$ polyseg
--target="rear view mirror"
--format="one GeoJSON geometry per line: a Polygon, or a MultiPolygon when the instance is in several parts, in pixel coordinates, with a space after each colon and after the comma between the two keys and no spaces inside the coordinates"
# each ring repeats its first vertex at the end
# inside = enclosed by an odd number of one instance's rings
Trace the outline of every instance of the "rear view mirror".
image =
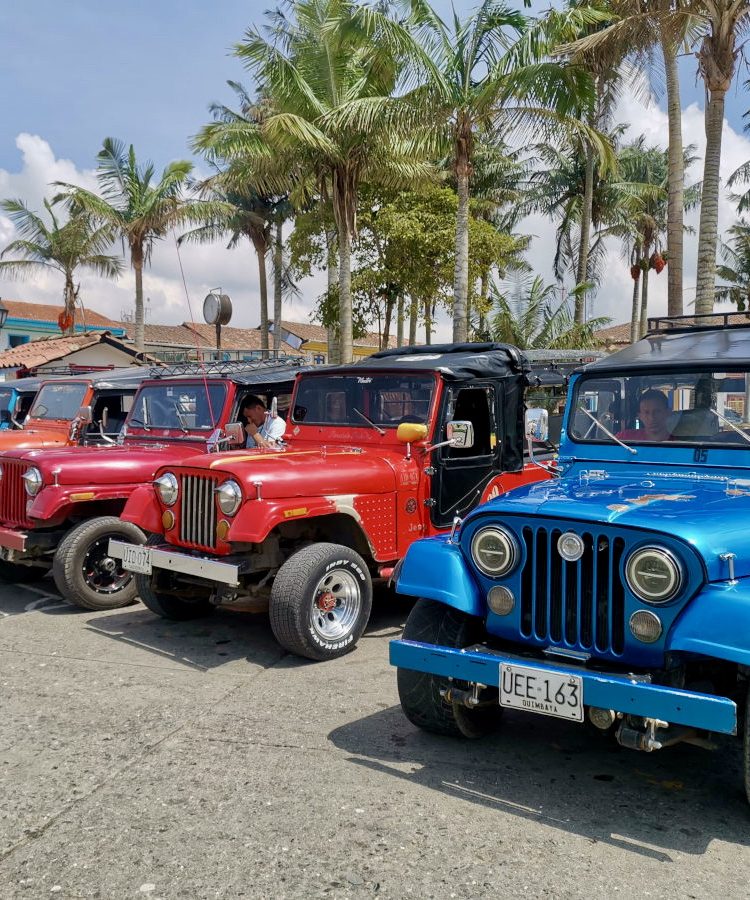
{"type": "Polygon", "coordinates": [[[540,408],[531,408],[526,411],[525,418],[525,435],[535,442],[544,443],[548,441],[549,435],[549,423],[547,410],[540,408]]]}
{"type": "Polygon", "coordinates": [[[227,423],[224,429],[224,435],[230,445],[235,446],[242,446],[245,442],[245,433],[243,425],[237,422],[233,422],[231,423],[227,423]]]}
{"type": "Polygon", "coordinates": [[[81,406],[78,411],[76,418],[83,424],[90,424],[93,419],[91,406],[81,406]]]}
{"type": "Polygon", "coordinates": [[[447,438],[451,446],[455,448],[466,449],[473,447],[474,443],[474,427],[472,421],[465,421],[455,420],[447,423],[447,438]]]}

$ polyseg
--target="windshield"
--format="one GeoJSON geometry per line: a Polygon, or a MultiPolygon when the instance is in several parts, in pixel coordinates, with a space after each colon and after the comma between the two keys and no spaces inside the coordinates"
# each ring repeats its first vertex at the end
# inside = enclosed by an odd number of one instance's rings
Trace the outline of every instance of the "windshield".
{"type": "Polygon", "coordinates": [[[137,395],[127,422],[128,428],[159,429],[167,429],[180,431],[197,430],[213,430],[219,421],[226,397],[226,384],[214,382],[206,385],[202,383],[190,384],[167,383],[143,386],[137,395]]]}
{"type": "Polygon", "coordinates": [[[310,424],[343,425],[360,428],[395,428],[402,422],[427,423],[434,390],[434,377],[428,374],[410,374],[387,373],[383,374],[348,374],[306,378],[299,384],[293,415],[293,422],[310,424]]]}
{"type": "Polygon", "coordinates": [[[88,383],[76,383],[45,384],[38,394],[30,412],[30,418],[47,419],[73,420],[82,405],[88,389],[88,383]]]}
{"type": "Polygon", "coordinates": [[[692,444],[714,443],[750,449],[750,371],[693,371],[687,370],[665,374],[594,377],[584,377],[577,384],[567,431],[573,440],[615,443],[614,438],[628,445],[685,443],[692,444]]]}
{"type": "Polygon", "coordinates": [[[6,411],[10,408],[10,403],[13,392],[10,388],[4,388],[0,390],[0,412],[6,411]]]}

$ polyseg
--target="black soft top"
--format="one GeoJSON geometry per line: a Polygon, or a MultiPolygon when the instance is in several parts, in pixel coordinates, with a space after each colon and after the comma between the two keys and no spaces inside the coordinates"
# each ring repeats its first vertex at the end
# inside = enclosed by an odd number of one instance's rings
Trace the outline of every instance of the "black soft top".
{"type": "Polygon", "coordinates": [[[512,345],[488,342],[476,343],[423,345],[396,348],[380,351],[353,365],[335,367],[327,371],[338,374],[349,372],[359,373],[363,369],[384,371],[389,370],[402,370],[439,372],[446,380],[460,381],[472,378],[493,378],[525,375],[530,367],[522,352],[512,345]]]}
{"type": "Polygon", "coordinates": [[[322,367],[303,364],[302,358],[277,360],[262,360],[237,363],[232,362],[206,365],[190,364],[152,368],[147,379],[150,383],[159,383],[165,381],[172,383],[193,383],[200,381],[228,380],[244,387],[261,387],[268,392],[281,391],[289,391],[298,373],[322,367]]]}
{"type": "Polygon", "coordinates": [[[641,340],[612,355],[583,367],[580,371],[590,374],[626,373],[631,370],[642,372],[693,369],[715,369],[718,364],[721,368],[750,367],[750,325],[725,327],[667,330],[649,334],[641,340]]]}

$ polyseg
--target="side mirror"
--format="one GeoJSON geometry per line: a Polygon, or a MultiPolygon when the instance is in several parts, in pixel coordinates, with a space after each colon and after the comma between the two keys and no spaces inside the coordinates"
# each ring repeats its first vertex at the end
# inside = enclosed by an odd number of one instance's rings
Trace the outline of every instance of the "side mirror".
{"type": "Polygon", "coordinates": [[[81,406],[78,411],[76,418],[82,424],[87,425],[91,423],[93,419],[91,406],[81,406]]]}
{"type": "Polygon", "coordinates": [[[226,424],[224,428],[224,436],[229,444],[233,446],[241,446],[244,444],[246,435],[242,424],[238,422],[232,422],[226,424]]]}
{"type": "Polygon", "coordinates": [[[447,440],[453,448],[468,449],[474,446],[474,427],[472,421],[463,421],[455,420],[447,423],[447,440]]]}
{"type": "Polygon", "coordinates": [[[428,430],[426,425],[417,423],[405,423],[398,424],[396,436],[398,440],[402,443],[410,444],[427,438],[428,430]]]}
{"type": "Polygon", "coordinates": [[[278,404],[276,396],[274,396],[271,401],[269,412],[270,414],[270,418],[275,419],[278,415],[278,404]]]}
{"type": "Polygon", "coordinates": [[[102,429],[106,429],[108,422],[108,408],[104,407],[101,414],[101,423],[102,429]]]}
{"type": "Polygon", "coordinates": [[[549,422],[547,409],[539,408],[529,408],[525,414],[525,433],[528,438],[535,442],[544,443],[548,441],[549,435],[549,422]]]}

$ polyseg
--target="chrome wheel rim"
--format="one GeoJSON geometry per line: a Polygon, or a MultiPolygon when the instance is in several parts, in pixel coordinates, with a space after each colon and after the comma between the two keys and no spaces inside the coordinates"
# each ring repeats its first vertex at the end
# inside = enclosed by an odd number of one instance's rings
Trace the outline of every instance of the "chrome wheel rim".
{"type": "Polygon", "coordinates": [[[89,547],[82,563],[82,575],[87,586],[93,591],[99,594],[114,594],[127,587],[132,578],[132,573],[122,568],[119,561],[109,556],[108,547],[110,538],[121,538],[122,535],[112,534],[100,538],[92,543],[89,547]]]}
{"type": "Polygon", "coordinates": [[[337,641],[347,636],[352,630],[359,616],[362,604],[360,587],[357,580],[348,570],[336,569],[325,574],[318,582],[314,590],[311,612],[311,625],[315,633],[326,641],[337,641]]]}

